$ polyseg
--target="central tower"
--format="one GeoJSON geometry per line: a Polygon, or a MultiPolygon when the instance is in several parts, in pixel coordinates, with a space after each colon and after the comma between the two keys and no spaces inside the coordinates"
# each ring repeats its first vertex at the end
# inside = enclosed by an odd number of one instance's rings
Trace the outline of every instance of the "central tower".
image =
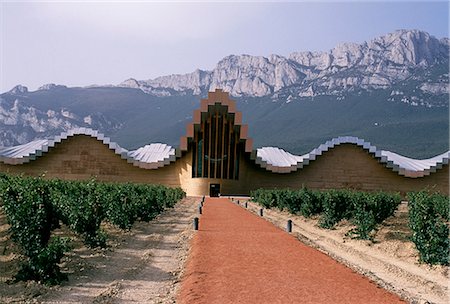
{"type": "Polygon", "coordinates": [[[252,151],[252,143],[251,139],[247,138],[248,126],[242,124],[242,113],[236,110],[235,101],[231,100],[228,94],[216,88],[215,92],[208,92],[208,99],[202,99],[199,110],[194,111],[193,122],[187,126],[187,136],[181,138],[180,147],[181,151],[186,151],[190,150],[192,153],[192,178],[224,179],[231,180],[238,180],[241,157],[245,151],[249,153],[252,151]]]}
{"type": "Polygon", "coordinates": [[[242,143],[240,143],[240,127],[235,125],[235,113],[228,113],[228,106],[225,106],[220,103],[216,103],[212,105],[208,105],[208,111],[205,113],[201,113],[201,124],[194,126],[194,135],[192,143],[192,153],[193,157],[192,162],[192,177],[197,178],[239,179],[239,157],[242,147],[242,143]]]}

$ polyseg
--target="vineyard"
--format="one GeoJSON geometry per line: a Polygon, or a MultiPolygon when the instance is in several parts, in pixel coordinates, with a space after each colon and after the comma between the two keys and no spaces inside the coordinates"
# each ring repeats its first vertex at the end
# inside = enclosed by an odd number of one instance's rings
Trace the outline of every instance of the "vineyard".
{"type": "MultiPolygon", "coordinates": [[[[256,202],[265,208],[276,208],[287,211],[292,214],[300,215],[306,218],[314,216],[319,216],[319,226],[328,229],[334,228],[336,224],[342,220],[349,220],[355,227],[347,232],[347,236],[354,238],[372,240],[378,226],[389,217],[393,215],[401,201],[401,195],[381,192],[370,193],[347,190],[314,191],[306,188],[298,190],[290,190],[284,189],[268,190],[260,189],[252,192],[252,200],[256,202]]],[[[422,191],[408,194],[409,206],[409,226],[413,233],[411,239],[414,243],[419,253],[419,261],[431,264],[449,265],[449,197],[422,191]]]]}
{"type": "Polygon", "coordinates": [[[129,230],[135,221],[150,221],[167,208],[173,207],[177,201],[184,197],[185,193],[180,188],[174,189],[157,185],[120,184],[104,183],[93,180],[83,181],[46,180],[41,178],[11,176],[1,174],[0,179],[0,196],[1,204],[5,212],[10,229],[11,238],[19,247],[24,257],[22,266],[14,278],[18,280],[36,280],[50,285],[59,283],[68,277],[61,272],[58,265],[61,259],[71,248],[71,239],[64,237],[53,236],[52,232],[63,224],[77,234],[88,247],[105,247],[107,243],[107,235],[101,228],[102,222],[107,222],[123,230],[129,230]]]}

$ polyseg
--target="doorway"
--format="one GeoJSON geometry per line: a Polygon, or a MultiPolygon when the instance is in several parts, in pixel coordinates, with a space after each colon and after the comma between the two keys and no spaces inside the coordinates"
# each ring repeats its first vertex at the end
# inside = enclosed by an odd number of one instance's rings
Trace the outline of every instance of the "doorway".
{"type": "Polygon", "coordinates": [[[210,184],[210,197],[219,197],[220,191],[220,184],[210,184]]]}

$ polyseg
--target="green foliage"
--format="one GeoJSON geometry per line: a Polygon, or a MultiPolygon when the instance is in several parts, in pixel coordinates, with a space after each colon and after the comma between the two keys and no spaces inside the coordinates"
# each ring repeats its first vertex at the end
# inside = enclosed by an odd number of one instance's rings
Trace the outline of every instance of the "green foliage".
{"type": "Polygon", "coordinates": [[[356,227],[356,228],[348,233],[354,235],[361,239],[371,239],[370,233],[375,230],[377,225],[382,223],[384,220],[393,215],[401,201],[401,198],[399,194],[388,194],[383,192],[373,193],[368,193],[356,192],[350,197],[353,207],[352,220],[356,227]]]}
{"type": "Polygon", "coordinates": [[[111,184],[105,185],[107,201],[106,208],[106,217],[108,221],[122,229],[130,229],[134,222],[138,219],[145,221],[150,221],[163,211],[166,208],[170,208],[174,206],[176,202],[183,198],[186,194],[179,188],[174,189],[158,185],[137,185],[128,183],[123,185],[111,184]]]}
{"type": "Polygon", "coordinates": [[[450,203],[449,198],[450,197],[436,193],[434,194],[433,194],[432,198],[434,202],[436,210],[436,213],[448,222],[450,222],[450,203]]]}
{"type": "Polygon", "coordinates": [[[299,190],[289,190],[285,189],[281,190],[269,190],[259,189],[251,192],[252,200],[257,202],[265,208],[271,208],[276,207],[282,210],[286,209],[293,214],[301,214],[302,216],[309,217],[320,213],[321,217],[319,223],[320,227],[331,229],[337,223],[343,219],[352,220],[356,227],[348,233],[361,239],[370,239],[371,232],[377,228],[375,227],[394,213],[401,201],[399,194],[389,194],[381,192],[377,193],[369,193],[346,190],[313,191],[304,187],[299,190]]]}
{"type": "Polygon", "coordinates": [[[340,221],[345,218],[349,219],[353,210],[353,206],[351,203],[351,197],[352,193],[347,190],[330,190],[323,193],[322,198],[322,206],[323,210],[321,218],[319,224],[322,228],[326,228],[330,229],[334,227],[334,225],[340,221]]]}
{"type": "Polygon", "coordinates": [[[307,217],[318,214],[322,212],[322,193],[318,191],[312,191],[304,187],[298,191],[298,196],[300,208],[299,207],[299,212],[302,216],[307,217]]]}
{"type": "Polygon", "coordinates": [[[58,218],[56,215],[55,209],[50,199],[50,193],[49,184],[40,178],[21,178],[17,177],[1,176],[0,181],[2,190],[0,195],[10,228],[12,238],[20,247],[27,260],[23,265],[16,277],[17,280],[25,280],[32,279],[52,284],[59,283],[64,277],[61,273],[58,264],[64,253],[68,249],[66,245],[67,241],[58,239],[49,243],[52,230],[58,227],[58,218]]]}
{"type": "Polygon", "coordinates": [[[436,264],[449,265],[449,245],[448,199],[438,194],[431,194],[425,191],[408,194],[409,208],[409,225],[413,232],[412,239],[418,249],[421,261],[430,264],[436,264]],[[443,206],[445,204],[448,206],[443,206]]]}
{"type": "Polygon", "coordinates": [[[30,178],[16,177],[0,174],[0,200],[5,211],[10,228],[12,238],[20,247],[23,253],[27,258],[16,276],[17,280],[35,280],[50,284],[56,284],[67,278],[61,272],[58,265],[65,252],[69,250],[68,238],[51,238],[52,230],[58,227],[60,220],[83,238],[86,245],[93,247],[106,246],[107,236],[100,228],[101,223],[106,220],[123,229],[129,229],[137,219],[148,221],[152,219],[166,208],[172,208],[177,201],[184,197],[185,193],[179,188],[173,189],[158,185],[146,185],[102,183],[94,180],[81,181],[44,180],[40,178],[30,178]]]}
{"type": "Polygon", "coordinates": [[[265,208],[269,209],[276,206],[275,199],[275,191],[277,190],[272,190],[256,189],[258,190],[251,191],[251,195],[252,201],[257,202],[265,208]]]}
{"type": "Polygon", "coordinates": [[[28,261],[24,263],[16,276],[16,280],[31,280],[40,281],[46,284],[53,285],[58,284],[67,279],[67,275],[61,272],[58,265],[64,255],[64,253],[70,250],[69,239],[56,237],[51,239],[47,246],[38,251],[29,257],[28,261]]]}
{"type": "Polygon", "coordinates": [[[106,214],[106,219],[111,223],[122,229],[131,229],[132,225],[138,218],[138,211],[139,205],[137,201],[137,194],[132,184],[117,185],[110,184],[105,186],[105,196],[107,197],[106,214]]]}
{"type": "Polygon", "coordinates": [[[79,234],[83,236],[85,244],[91,247],[106,247],[106,236],[100,229],[100,224],[105,218],[106,197],[107,193],[100,183],[93,180],[85,182],[76,181],[70,182],[57,181],[53,182],[52,195],[54,203],[57,207],[62,222],[79,234]]]}

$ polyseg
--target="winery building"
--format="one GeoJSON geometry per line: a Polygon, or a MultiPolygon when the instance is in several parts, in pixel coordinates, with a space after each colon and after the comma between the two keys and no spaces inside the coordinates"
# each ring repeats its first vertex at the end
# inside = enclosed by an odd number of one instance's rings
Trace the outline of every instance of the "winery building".
{"type": "Polygon", "coordinates": [[[189,195],[248,195],[251,190],[262,188],[299,188],[304,186],[314,189],[335,189],[346,188],[371,191],[397,191],[403,193],[425,189],[449,194],[449,169],[448,162],[450,151],[429,159],[419,160],[408,158],[389,151],[379,150],[364,140],[354,137],[342,137],[331,139],[305,155],[297,156],[276,147],[266,147],[255,149],[248,135],[248,126],[242,123],[242,114],[236,108],[235,102],[223,90],[208,93],[208,98],[201,100],[200,109],[194,111],[193,120],[189,125],[177,148],[158,143],[153,143],[132,151],[124,149],[99,132],[85,128],[74,129],[52,139],[38,140],[20,146],[0,148],[0,172],[37,176],[45,174],[45,178],[58,178],[72,180],[84,180],[94,177],[98,180],[116,182],[130,182],[160,184],[182,188],[189,195]]]}

